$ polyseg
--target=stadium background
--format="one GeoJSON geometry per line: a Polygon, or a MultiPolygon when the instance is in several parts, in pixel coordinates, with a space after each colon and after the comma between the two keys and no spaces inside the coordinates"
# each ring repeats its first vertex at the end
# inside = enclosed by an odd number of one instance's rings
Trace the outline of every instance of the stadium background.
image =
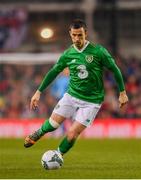
{"type": "MultiPolygon", "coordinates": [[[[141,75],[140,71],[141,65],[141,54],[140,50],[141,36],[141,0],[62,0],[17,0],[1,0],[0,3],[0,131],[1,143],[16,141],[16,138],[22,138],[39,127],[43,120],[49,117],[51,112],[57,101],[61,98],[67,87],[69,76],[67,70],[58,77],[42,95],[38,110],[30,112],[29,107],[30,99],[46,73],[57,60],[59,56],[71,43],[68,32],[68,28],[71,21],[75,18],[84,18],[88,26],[89,40],[103,45],[111,52],[122,72],[125,82],[127,93],[129,97],[129,105],[119,111],[118,102],[118,92],[114,78],[107,70],[104,75],[106,96],[105,101],[93,125],[82,134],[82,138],[124,138],[141,138],[141,98],[140,94],[141,90],[141,75]]],[[[58,137],[62,136],[70,124],[71,120],[67,120],[56,132],[46,136],[54,137],[58,137]]],[[[6,143],[4,147],[6,148],[6,143]]]]}

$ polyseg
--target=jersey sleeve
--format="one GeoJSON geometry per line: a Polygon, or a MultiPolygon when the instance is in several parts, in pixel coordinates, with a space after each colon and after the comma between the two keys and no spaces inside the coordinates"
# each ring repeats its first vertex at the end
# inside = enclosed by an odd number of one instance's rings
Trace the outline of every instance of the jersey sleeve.
{"type": "Polygon", "coordinates": [[[114,76],[118,86],[120,92],[125,90],[125,88],[123,78],[120,70],[116,64],[115,61],[108,51],[103,47],[101,47],[100,50],[101,57],[102,63],[103,66],[107,68],[111,71],[113,72],[114,76]]]}
{"type": "Polygon", "coordinates": [[[64,71],[62,70],[66,67],[65,58],[65,54],[62,54],[62,55],[59,59],[58,61],[53,67],[45,76],[38,89],[40,92],[44,91],[48,86],[56,77],[61,71],[64,71]]]}

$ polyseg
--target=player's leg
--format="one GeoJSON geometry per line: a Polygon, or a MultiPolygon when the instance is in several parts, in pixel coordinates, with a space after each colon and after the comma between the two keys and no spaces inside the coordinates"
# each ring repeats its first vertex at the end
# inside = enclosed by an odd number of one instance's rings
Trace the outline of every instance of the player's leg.
{"type": "Polygon", "coordinates": [[[69,151],[69,150],[74,144],[74,143],[79,135],[81,134],[83,130],[91,124],[95,118],[101,106],[101,105],[89,103],[85,103],[85,102],[80,100],[79,102],[80,106],[76,113],[75,120],[75,121],[70,128],[65,138],[63,139],[58,148],[58,150],[62,155],[69,151]]]}
{"type": "Polygon", "coordinates": [[[76,121],[74,121],[72,125],[68,131],[66,135],[62,141],[61,142],[58,148],[58,150],[62,155],[66,153],[66,152],[70,150],[70,149],[74,144],[76,140],[81,133],[86,127],[86,126],[76,121]]]}
{"type": "Polygon", "coordinates": [[[65,119],[66,118],[58,114],[54,113],[52,113],[51,117],[49,119],[45,120],[45,121],[42,125],[40,129],[39,129],[33,133],[29,135],[25,138],[24,146],[27,148],[28,147],[30,147],[37,141],[45,134],[49,132],[51,132],[57,129],[60,125],[65,119]]]}
{"type": "Polygon", "coordinates": [[[33,145],[38,140],[46,133],[51,132],[57,129],[63,121],[67,118],[71,117],[75,110],[74,106],[72,106],[70,98],[71,97],[66,94],[64,96],[58,103],[54,109],[52,114],[50,118],[44,122],[40,129],[25,138],[25,142],[24,145],[25,147],[29,147],[33,145]]]}

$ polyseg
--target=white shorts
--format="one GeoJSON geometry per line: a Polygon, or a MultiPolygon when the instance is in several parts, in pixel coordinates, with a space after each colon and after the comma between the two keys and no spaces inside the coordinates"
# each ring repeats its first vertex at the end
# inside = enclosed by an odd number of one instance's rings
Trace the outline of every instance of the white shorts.
{"type": "Polygon", "coordinates": [[[57,104],[53,111],[53,113],[55,113],[67,118],[72,118],[72,119],[77,121],[84,125],[84,126],[88,126],[92,123],[96,116],[101,106],[101,104],[96,104],[89,102],[84,101],[73,97],[67,93],[65,93],[63,97],[57,104]]]}

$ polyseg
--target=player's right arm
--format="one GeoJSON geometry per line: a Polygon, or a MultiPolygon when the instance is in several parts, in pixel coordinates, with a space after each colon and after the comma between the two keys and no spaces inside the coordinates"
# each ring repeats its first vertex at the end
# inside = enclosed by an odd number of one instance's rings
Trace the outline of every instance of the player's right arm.
{"type": "Polygon", "coordinates": [[[38,107],[38,103],[40,98],[41,92],[38,90],[37,90],[31,99],[30,106],[30,110],[35,109],[38,107]]]}
{"type": "Polygon", "coordinates": [[[36,109],[38,106],[38,101],[39,103],[41,93],[45,90],[48,86],[56,77],[66,66],[65,59],[65,55],[63,54],[59,59],[58,61],[53,67],[45,76],[39,87],[31,99],[30,105],[30,109],[36,109]]]}

